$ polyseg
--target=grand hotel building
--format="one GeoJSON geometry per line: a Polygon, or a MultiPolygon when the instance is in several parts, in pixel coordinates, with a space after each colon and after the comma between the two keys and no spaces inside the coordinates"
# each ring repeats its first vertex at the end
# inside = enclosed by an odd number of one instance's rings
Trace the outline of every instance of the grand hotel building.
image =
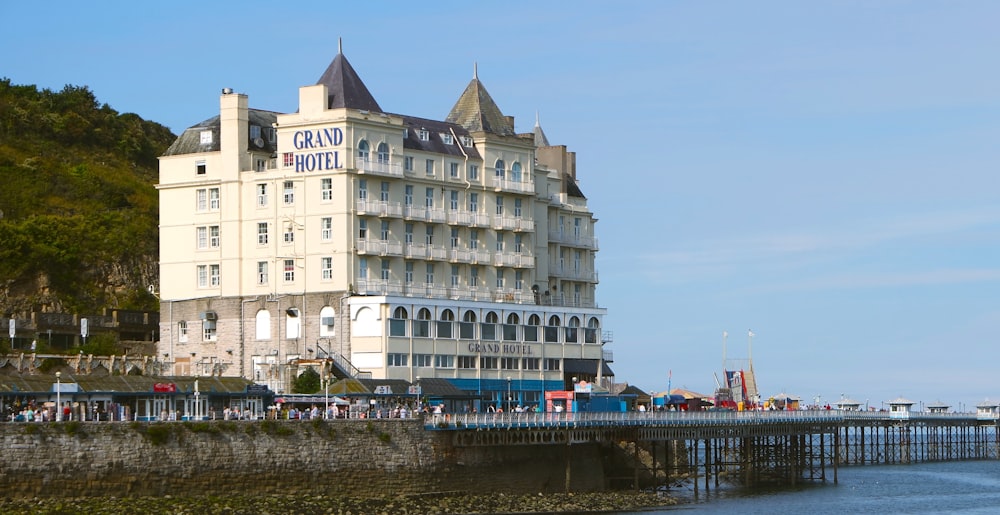
{"type": "Polygon", "coordinates": [[[224,89],[218,115],[185,130],[160,159],[160,244],[161,354],[175,374],[241,376],[269,386],[277,392],[291,391],[289,382],[303,365],[329,359],[340,373],[383,379],[441,378],[487,402],[513,397],[517,403],[540,404],[545,391],[569,389],[572,379],[606,381],[611,374],[602,321],[607,312],[596,303],[595,221],[576,179],[575,154],[560,145],[550,145],[536,120],[534,132],[519,135],[491,98],[476,73],[444,121],[388,113],[376,101],[341,51],[314,85],[300,87],[298,111],[285,114],[248,108],[248,96],[224,89]]]}

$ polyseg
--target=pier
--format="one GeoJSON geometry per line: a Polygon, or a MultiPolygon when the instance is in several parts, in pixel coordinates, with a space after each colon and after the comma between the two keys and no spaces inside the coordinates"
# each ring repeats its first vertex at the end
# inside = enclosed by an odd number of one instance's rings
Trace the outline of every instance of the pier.
{"type": "Polygon", "coordinates": [[[435,415],[425,418],[426,430],[452,432],[453,445],[460,447],[495,447],[528,445],[565,446],[567,486],[573,474],[570,458],[574,444],[600,444],[633,455],[627,464],[630,474],[625,475],[621,467],[606,471],[606,479],[616,487],[667,488],[679,478],[691,480],[695,489],[717,487],[724,481],[746,485],[793,484],[804,481],[837,481],[838,467],[845,466],[1000,458],[1000,436],[995,415],[986,417],[972,413],[864,412],[823,410],[797,411],[563,413],[516,413],[435,415]]]}

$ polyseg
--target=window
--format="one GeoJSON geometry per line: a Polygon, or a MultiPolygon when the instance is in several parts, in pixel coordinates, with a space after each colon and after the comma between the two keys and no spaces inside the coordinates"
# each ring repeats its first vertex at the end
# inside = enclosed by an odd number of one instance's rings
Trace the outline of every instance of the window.
{"type": "Polygon", "coordinates": [[[264,261],[258,261],[257,264],[257,281],[258,285],[266,285],[268,282],[268,262],[264,261]]]}
{"type": "Polygon", "coordinates": [[[413,235],[414,223],[406,223],[404,231],[404,241],[406,245],[412,245],[413,241],[413,235]]]}
{"type": "Polygon", "coordinates": [[[411,261],[405,261],[405,284],[412,284],[413,280],[414,267],[414,263],[411,261]]]}
{"type": "Polygon", "coordinates": [[[387,259],[383,259],[381,262],[381,272],[380,276],[383,281],[388,281],[390,278],[390,261],[387,259]]]}
{"type": "Polygon", "coordinates": [[[261,137],[261,130],[260,132],[261,127],[257,125],[251,125],[250,128],[250,138],[252,139],[256,139],[261,137]]]}
{"type": "Polygon", "coordinates": [[[464,339],[474,339],[475,337],[476,315],[474,311],[469,310],[464,313],[463,319],[459,324],[459,338],[464,339]]]}
{"type": "Polygon", "coordinates": [[[404,192],[404,202],[405,206],[412,206],[413,202],[413,185],[405,185],[404,192]]]}
{"type": "Polygon", "coordinates": [[[460,137],[461,142],[464,147],[472,147],[473,145],[473,141],[471,137],[465,136],[461,136],[463,137],[460,137]]]}
{"type": "Polygon", "coordinates": [[[257,207],[266,207],[268,204],[268,199],[267,184],[256,184],[257,198],[257,207]]]}
{"type": "Polygon", "coordinates": [[[521,359],[513,357],[502,357],[500,365],[501,369],[506,370],[519,370],[520,360],[521,359]]]}
{"type": "Polygon", "coordinates": [[[394,311],[391,320],[390,318],[389,335],[392,336],[406,336],[406,321],[408,317],[406,309],[402,307],[397,307],[394,311]]]}
{"type": "Polygon", "coordinates": [[[358,183],[358,196],[359,200],[363,201],[367,200],[368,196],[367,185],[367,180],[361,179],[358,183]]]}
{"type": "Polygon", "coordinates": [[[449,207],[451,211],[457,211],[459,204],[459,194],[457,190],[450,190],[450,202],[449,207]]]}
{"type": "Polygon", "coordinates": [[[381,220],[380,240],[385,241],[389,240],[389,235],[390,223],[388,220],[381,220]]]}
{"type": "Polygon", "coordinates": [[[497,269],[496,282],[496,288],[500,289],[504,288],[505,280],[504,273],[504,269],[497,269]]]}
{"type": "Polygon", "coordinates": [[[514,198],[514,216],[519,218],[522,217],[523,212],[522,205],[522,198],[514,198]]]}
{"type": "Polygon", "coordinates": [[[521,166],[519,162],[514,162],[511,167],[511,173],[510,180],[515,183],[519,183],[522,182],[522,170],[521,166]]]}
{"type": "Polygon", "coordinates": [[[503,160],[498,159],[495,164],[495,177],[498,179],[503,180],[505,176],[505,165],[503,160]]]}
{"type": "Polygon", "coordinates": [[[270,340],[271,336],[271,317],[269,311],[262,309],[255,314],[255,340],[270,340]]]}
{"type": "Polygon", "coordinates": [[[459,178],[459,164],[455,162],[451,162],[453,163],[450,163],[450,177],[455,179],[459,178]]]}
{"type": "Polygon", "coordinates": [[[480,368],[486,370],[498,370],[499,361],[497,357],[484,356],[480,358],[480,368]]]}
{"type": "Polygon", "coordinates": [[[413,358],[413,367],[431,367],[433,364],[433,355],[429,354],[414,354],[413,358]]]}
{"type": "Polygon", "coordinates": [[[450,241],[450,248],[455,249],[458,247],[459,239],[459,235],[458,237],[459,232],[458,228],[453,227],[450,231],[451,233],[449,243],[450,241]]]}
{"type": "Polygon", "coordinates": [[[478,287],[479,283],[479,266],[471,266],[470,269],[469,286],[473,288],[478,287]]]}
{"type": "Polygon", "coordinates": [[[522,358],[522,370],[536,371],[540,369],[540,358],[522,358]]]}
{"type": "Polygon", "coordinates": [[[255,171],[258,172],[262,172],[266,170],[266,162],[264,159],[258,158],[255,161],[255,171]]]}
{"type": "Polygon", "coordinates": [[[294,282],[295,278],[295,261],[291,259],[287,259],[283,261],[283,277],[285,282],[294,282]]]}
{"type": "Polygon", "coordinates": [[[359,239],[367,239],[367,219],[359,219],[359,239]]]}
{"type": "Polygon", "coordinates": [[[205,175],[207,171],[206,162],[202,160],[196,162],[196,174],[199,175],[205,175]]]}
{"type": "Polygon", "coordinates": [[[199,211],[206,211],[208,203],[207,202],[207,189],[197,189],[196,192],[196,209],[199,211]]]}
{"type": "Polygon", "coordinates": [[[326,201],[332,200],[332,178],[321,178],[321,200],[326,201]]]}
{"type": "Polygon", "coordinates": [[[215,287],[220,286],[220,266],[217,264],[209,265],[209,280],[210,286],[215,287]]]}
{"type": "Polygon", "coordinates": [[[213,136],[211,130],[200,131],[200,144],[205,145],[211,144],[213,141],[213,136]]]}
{"type": "Polygon", "coordinates": [[[515,270],[515,283],[514,288],[517,290],[523,290],[523,271],[519,270],[515,270]]]}
{"type": "Polygon", "coordinates": [[[478,193],[469,193],[469,212],[474,213],[478,213],[478,193]]]}
{"type": "Polygon", "coordinates": [[[504,197],[500,195],[496,195],[496,215],[502,216],[504,211],[504,197]]]}
{"type": "Polygon", "coordinates": [[[257,229],[258,245],[268,245],[268,223],[264,222],[259,222],[257,225],[257,229]]]}
{"type": "Polygon", "coordinates": [[[435,266],[433,263],[429,263],[426,265],[425,282],[428,285],[432,285],[434,282],[434,270],[435,266]]]}
{"type": "Polygon", "coordinates": [[[380,185],[380,201],[385,202],[389,201],[390,193],[390,182],[382,181],[380,185]]]}
{"type": "Polygon", "coordinates": [[[276,128],[272,127],[269,127],[266,133],[269,141],[273,143],[276,143],[276,128]]]}
{"type": "Polygon", "coordinates": [[[529,341],[534,342],[538,342],[538,327],[540,324],[540,317],[536,314],[531,314],[528,320],[528,325],[523,326],[522,330],[523,332],[523,340],[527,342],[529,341]]]}
{"type": "Polygon", "coordinates": [[[429,141],[429,131],[428,131],[424,129],[418,129],[417,133],[419,140],[424,141],[429,141]]]}
{"type": "Polygon", "coordinates": [[[294,243],[294,227],[290,224],[285,228],[285,232],[283,234],[283,239],[284,243],[289,244],[294,243]]]}
{"type": "Polygon", "coordinates": [[[404,171],[412,172],[414,169],[414,158],[411,156],[405,156],[404,159],[404,171]]]}
{"type": "Polygon", "coordinates": [[[179,321],[178,324],[178,341],[181,343],[186,343],[188,340],[188,327],[186,321],[179,321]]]}
{"type": "Polygon", "coordinates": [[[561,367],[560,366],[560,360],[557,358],[546,358],[544,363],[545,365],[544,369],[547,371],[559,371],[561,367]]]}
{"type": "Polygon", "coordinates": [[[377,162],[381,164],[385,164],[389,163],[389,150],[387,144],[384,142],[380,142],[377,148],[377,162]]]}
{"type": "Polygon", "coordinates": [[[478,249],[478,229],[470,229],[469,248],[473,250],[478,249]]]}
{"type": "Polygon", "coordinates": [[[406,367],[408,360],[408,355],[400,353],[388,353],[387,356],[387,367],[406,367]]]}
{"type": "Polygon", "coordinates": [[[498,252],[502,252],[504,251],[504,247],[505,239],[504,235],[505,234],[497,232],[496,247],[496,251],[498,252]]]}
{"type": "Polygon", "coordinates": [[[467,171],[467,177],[469,181],[474,181],[478,180],[478,165],[474,164],[469,164],[467,171]]]}
{"type": "Polygon", "coordinates": [[[368,261],[366,257],[360,257],[359,260],[358,278],[361,280],[367,280],[368,274],[368,261]]]}
{"type": "Polygon", "coordinates": [[[441,320],[438,321],[436,329],[438,338],[453,338],[454,314],[450,309],[444,309],[441,314],[441,320]]]}
{"type": "Polygon", "coordinates": [[[454,288],[459,286],[459,269],[460,269],[458,265],[451,265],[451,269],[450,284],[454,288]]]}
{"type": "Polygon", "coordinates": [[[426,245],[431,246],[433,243],[434,230],[434,226],[427,224],[425,234],[425,241],[426,245]]]}
{"type": "Polygon", "coordinates": [[[427,159],[425,164],[425,168],[426,174],[427,175],[429,176],[434,174],[434,160],[432,159],[427,159]]]}
{"type": "Polygon", "coordinates": [[[412,321],[413,329],[413,337],[430,337],[430,319],[431,317],[429,309],[423,308],[417,313],[417,319],[412,321]]]}
{"type": "Polygon", "coordinates": [[[321,257],[321,278],[324,280],[332,280],[332,257],[321,257]]]}
{"type": "Polygon", "coordinates": [[[332,240],[332,217],[324,217],[320,219],[321,233],[321,239],[324,241],[328,241],[332,240]]]}
{"type": "Polygon", "coordinates": [[[457,368],[462,369],[476,369],[476,356],[458,356],[458,364],[457,368]]]}
{"type": "Polygon", "coordinates": [[[359,161],[364,162],[369,161],[369,145],[367,141],[361,140],[358,145],[358,157],[359,161]]]}
{"type": "Polygon", "coordinates": [[[434,365],[437,368],[455,368],[455,356],[442,354],[438,354],[434,356],[435,360],[434,365]]]}
{"type": "Polygon", "coordinates": [[[523,239],[521,234],[514,234],[514,252],[518,253],[522,252],[523,243],[523,239]]]}
{"type": "Polygon", "coordinates": [[[452,135],[448,133],[441,133],[441,137],[444,144],[449,145],[455,144],[452,135]]]}
{"type": "Polygon", "coordinates": [[[282,159],[283,167],[290,167],[294,166],[294,154],[290,152],[286,152],[282,154],[282,159]]]}
{"type": "Polygon", "coordinates": [[[429,187],[425,189],[425,207],[430,208],[434,207],[434,187],[429,187]]]}
{"type": "Polygon", "coordinates": [[[199,249],[203,249],[207,248],[208,244],[208,234],[207,227],[196,227],[196,247],[199,249]]]}
{"type": "Polygon", "coordinates": [[[216,341],[217,337],[216,330],[216,322],[214,321],[205,320],[203,323],[203,341],[216,341]]]}
{"type": "Polygon", "coordinates": [[[333,308],[329,306],[325,306],[320,311],[320,320],[319,333],[320,337],[329,337],[335,335],[335,313],[333,308]]]}
{"type": "Polygon", "coordinates": [[[283,181],[283,198],[284,204],[288,205],[294,203],[294,183],[291,181],[283,181]]]}
{"type": "Polygon", "coordinates": [[[220,234],[220,226],[215,225],[215,226],[208,226],[209,242],[209,248],[219,248],[221,239],[220,234]]]}
{"type": "Polygon", "coordinates": [[[207,265],[197,265],[197,283],[198,287],[208,287],[208,272],[207,265]]]}

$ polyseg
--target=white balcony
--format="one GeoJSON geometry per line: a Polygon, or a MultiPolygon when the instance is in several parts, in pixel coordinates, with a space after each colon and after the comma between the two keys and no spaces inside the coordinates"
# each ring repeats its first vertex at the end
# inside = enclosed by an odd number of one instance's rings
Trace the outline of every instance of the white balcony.
{"type": "Polygon", "coordinates": [[[503,216],[494,216],[492,223],[492,227],[497,230],[509,230],[514,231],[518,226],[518,219],[513,217],[503,216]]]}
{"type": "Polygon", "coordinates": [[[355,242],[358,255],[400,256],[404,255],[401,243],[385,240],[371,240],[358,238],[355,242]]]}
{"type": "Polygon", "coordinates": [[[392,177],[403,177],[403,171],[399,164],[385,162],[381,162],[365,160],[357,160],[357,169],[359,174],[371,174],[392,177]]]}
{"type": "Polygon", "coordinates": [[[521,193],[534,193],[535,189],[533,183],[529,182],[517,182],[496,177],[489,177],[489,185],[497,191],[505,191],[521,193]]]}
{"type": "Polygon", "coordinates": [[[386,201],[366,200],[358,200],[356,203],[356,209],[359,215],[371,215],[383,217],[401,217],[403,212],[402,206],[398,203],[391,203],[386,201]]]}

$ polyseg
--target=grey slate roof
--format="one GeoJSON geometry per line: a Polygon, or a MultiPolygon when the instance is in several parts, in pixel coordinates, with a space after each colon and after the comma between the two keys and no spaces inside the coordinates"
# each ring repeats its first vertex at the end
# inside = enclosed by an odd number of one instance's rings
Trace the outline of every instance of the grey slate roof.
{"type": "MultiPolygon", "coordinates": [[[[216,115],[193,126],[186,129],[165,152],[164,156],[180,155],[207,152],[216,152],[220,150],[220,116],[216,115]],[[213,136],[210,144],[201,144],[201,131],[210,130],[213,136]]],[[[264,145],[258,146],[248,135],[247,148],[264,152],[276,152],[276,141],[270,141],[267,136],[271,127],[277,120],[277,112],[254,109],[248,109],[248,122],[250,126],[255,125],[261,127],[261,138],[264,145]]]]}
{"type": "Polygon", "coordinates": [[[535,147],[537,148],[540,147],[551,146],[545,134],[540,125],[540,121],[536,112],[536,123],[533,131],[535,147]]]}
{"type": "Polygon", "coordinates": [[[452,155],[458,157],[464,157],[466,153],[469,158],[481,158],[478,150],[474,147],[463,147],[460,140],[463,136],[470,137],[470,133],[461,125],[404,115],[395,115],[402,117],[407,131],[404,141],[404,148],[452,155]],[[452,130],[458,138],[451,145],[445,144],[440,134],[450,134],[452,130]],[[421,141],[417,132],[420,128],[430,132],[428,141],[421,141]]]}
{"type": "Polygon", "coordinates": [[[484,131],[490,133],[507,136],[514,136],[515,132],[513,126],[500,110],[478,78],[474,76],[448,115],[446,121],[460,125],[471,131],[484,131]]]}
{"type": "Polygon", "coordinates": [[[576,197],[586,199],[585,195],[582,192],[577,183],[569,173],[563,173],[563,181],[566,186],[566,192],[568,196],[572,197],[576,197]]]}
{"type": "Polygon", "coordinates": [[[341,51],[333,60],[317,82],[317,84],[325,84],[328,89],[328,108],[347,108],[379,112],[383,111],[356,72],[341,51]]]}

